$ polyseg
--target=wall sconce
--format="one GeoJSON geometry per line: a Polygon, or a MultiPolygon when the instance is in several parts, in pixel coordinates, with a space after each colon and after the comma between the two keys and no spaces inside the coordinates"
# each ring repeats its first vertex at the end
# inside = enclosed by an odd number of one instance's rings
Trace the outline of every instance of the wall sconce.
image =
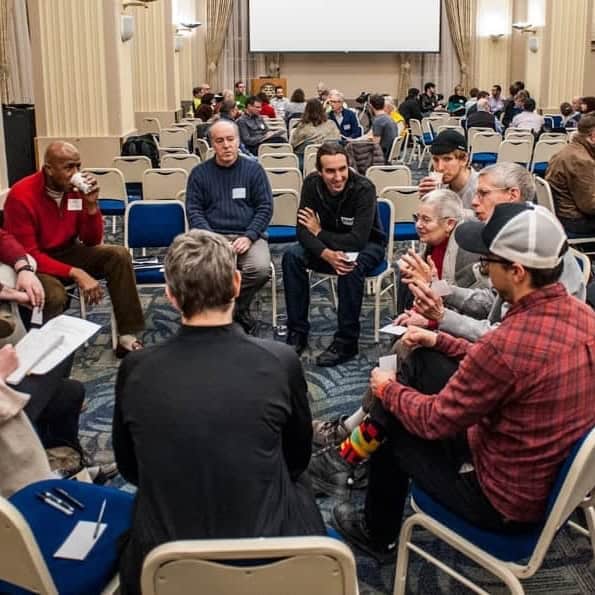
{"type": "Polygon", "coordinates": [[[189,35],[197,28],[203,24],[200,22],[190,22],[186,23],[176,23],[176,35],[189,35]]]}
{"type": "Polygon", "coordinates": [[[129,15],[121,15],[121,38],[122,42],[129,41],[134,36],[135,28],[135,21],[133,16],[129,15]]]}
{"type": "Polygon", "coordinates": [[[132,1],[127,1],[123,2],[122,7],[123,10],[126,10],[127,8],[132,6],[137,7],[141,7],[148,8],[148,3],[156,1],[154,0],[130,0],[132,1]]]}
{"type": "Polygon", "coordinates": [[[174,38],[174,50],[175,52],[179,52],[183,49],[184,37],[181,35],[175,35],[174,38]]]}
{"type": "Polygon", "coordinates": [[[521,22],[517,22],[512,24],[513,29],[514,29],[522,33],[536,33],[537,30],[535,26],[534,26],[530,23],[521,22]]]}
{"type": "Polygon", "coordinates": [[[536,53],[539,49],[539,39],[536,37],[532,37],[528,39],[528,48],[532,53],[536,53]]]}
{"type": "Polygon", "coordinates": [[[495,34],[490,34],[489,36],[492,41],[495,42],[504,37],[504,33],[497,33],[495,34]]]}

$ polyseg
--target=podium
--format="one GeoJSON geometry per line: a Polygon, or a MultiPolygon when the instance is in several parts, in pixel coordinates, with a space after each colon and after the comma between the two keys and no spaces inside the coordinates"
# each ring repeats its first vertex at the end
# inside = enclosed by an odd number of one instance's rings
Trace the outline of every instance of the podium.
{"type": "Polygon", "coordinates": [[[250,91],[251,95],[256,95],[261,92],[265,92],[270,97],[274,96],[275,87],[280,86],[284,88],[284,96],[287,96],[287,78],[282,78],[260,77],[262,78],[251,79],[250,86],[250,91]]]}

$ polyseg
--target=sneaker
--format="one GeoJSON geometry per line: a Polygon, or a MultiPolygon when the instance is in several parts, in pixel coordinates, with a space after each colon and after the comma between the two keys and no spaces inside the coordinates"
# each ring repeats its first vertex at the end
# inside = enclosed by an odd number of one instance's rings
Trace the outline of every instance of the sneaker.
{"type": "Polygon", "coordinates": [[[378,563],[382,565],[396,562],[397,549],[395,541],[388,544],[378,542],[373,539],[366,525],[363,511],[357,509],[349,502],[345,502],[334,507],[332,513],[333,525],[349,544],[353,545],[368,555],[376,559],[378,563]]]}
{"type": "Polygon", "coordinates": [[[357,343],[349,345],[333,341],[329,347],[316,358],[316,365],[322,367],[332,367],[350,360],[358,354],[358,347],[357,343]]]}
{"type": "Polygon", "coordinates": [[[294,331],[289,331],[287,335],[286,342],[289,345],[293,347],[298,355],[301,355],[307,346],[308,342],[306,334],[294,331]]]}
{"type": "Polygon", "coordinates": [[[345,427],[344,422],[349,418],[346,414],[334,420],[320,420],[316,419],[312,421],[313,435],[313,444],[319,447],[332,446],[337,446],[352,433],[345,427]]]}
{"type": "Polygon", "coordinates": [[[353,489],[364,489],[367,485],[367,466],[366,461],[353,465],[345,461],[339,454],[336,447],[329,446],[314,453],[311,458],[308,470],[314,492],[318,495],[336,496],[342,498],[348,498],[353,489]]]}
{"type": "Polygon", "coordinates": [[[110,464],[91,466],[93,467],[87,467],[87,470],[91,479],[93,483],[100,485],[104,484],[109,480],[115,477],[118,473],[118,471],[116,463],[108,463],[110,464]]]}

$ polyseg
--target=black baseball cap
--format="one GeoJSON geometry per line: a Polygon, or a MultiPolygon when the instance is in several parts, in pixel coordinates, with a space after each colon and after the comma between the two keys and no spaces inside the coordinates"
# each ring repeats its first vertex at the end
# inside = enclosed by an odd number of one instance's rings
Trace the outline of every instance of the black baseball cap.
{"type": "Polygon", "coordinates": [[[467,153],[466,141],[464,136],[455,130],[451,129],[447,129],[439,133],[435,138],[430,146],[430,152],[434,155],[441,155],[453,152],[458,149],[467,153]]]}

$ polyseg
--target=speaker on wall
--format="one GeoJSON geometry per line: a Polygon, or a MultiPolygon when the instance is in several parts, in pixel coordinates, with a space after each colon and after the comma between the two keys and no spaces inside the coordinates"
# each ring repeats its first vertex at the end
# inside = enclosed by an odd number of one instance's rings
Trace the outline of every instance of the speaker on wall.
{"type": "Polygon", "coordinates": [[[3,118],[7,164],[8,181],[11,186],[20,179],[36,171],[34,139],[36,134],[34,105],[25,104],[9,104],[3,106],[3,118]]]}

